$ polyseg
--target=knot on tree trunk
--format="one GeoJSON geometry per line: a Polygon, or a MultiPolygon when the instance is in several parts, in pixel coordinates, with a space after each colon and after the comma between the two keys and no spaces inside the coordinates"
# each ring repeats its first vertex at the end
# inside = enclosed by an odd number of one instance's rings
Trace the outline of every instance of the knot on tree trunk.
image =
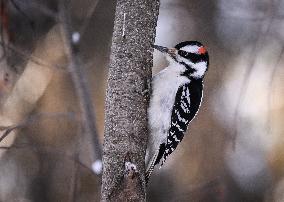
{"type": "Polygon", "coordinates": [[[134,164],[127,153],[127,161],[126,159],[124,166],[125,164],[124,174],[122,177],[120,184],[121,184],[121,189],[116,190],[116,191],[111,194],[110,201],[125,201],[125,199],[129,199],[126,201],[141,201],[140,198],[141,196],[137,193],[141,193],[141,188],[142,180],[138,171],[137,167],[135,163],[134,164]]]}

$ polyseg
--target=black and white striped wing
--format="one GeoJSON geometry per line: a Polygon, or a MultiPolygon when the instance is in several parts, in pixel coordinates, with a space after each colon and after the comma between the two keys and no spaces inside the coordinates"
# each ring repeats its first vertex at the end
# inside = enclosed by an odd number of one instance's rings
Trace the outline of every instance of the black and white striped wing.
{"type": "Polygon", "coordinates": [[[176,96],[174,105],[172,111],[171,120],[171,124],[167,138],[167,142],[164,146],[164,151],[162,163],[163,164],[169,155],[175,150],[177,146],[182,140],[190,122],[195,116],[198,111],[202,98],[202,93],[203,87],[202,80],[194,80],[179,87],[176,96]]]}

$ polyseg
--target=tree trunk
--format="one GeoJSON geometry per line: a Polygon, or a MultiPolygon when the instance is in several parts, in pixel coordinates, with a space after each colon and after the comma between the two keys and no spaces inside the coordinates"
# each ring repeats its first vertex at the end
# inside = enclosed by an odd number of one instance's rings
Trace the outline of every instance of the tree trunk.
{"type": "Polygon", "coordinates": [[[144,161],[147,139],[147,110],[149,97],[143,93],[147,88],[147,80],[151,78],[152,56],[152,50],[151,45],[154,41],[159,5],[159,0],[117,0],[116,13],[110,66],[106,101],[105,135],[103,153],[103,165],[104,169],[102,183],[102,201],[146,201],[145,186],[145,166],[144,161]]]}

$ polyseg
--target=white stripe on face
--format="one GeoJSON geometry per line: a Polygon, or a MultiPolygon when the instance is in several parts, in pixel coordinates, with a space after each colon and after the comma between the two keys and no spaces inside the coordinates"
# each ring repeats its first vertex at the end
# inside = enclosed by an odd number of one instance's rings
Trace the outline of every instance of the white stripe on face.
{"type": "Polygon", "coordinates": [[[193,45],[188,45],[186,46],[181,48],[180,50],[186,51],[186,52],[199,54],[199,52],[198,52],[200,47],[196,45],[191,46],[193,45]]]}
{"type": "Polygon", "coordinates": [[[190,75],[197,78],[199,78],[203,77],[207,69],[207,62],[200,62],[195,64],[191,67],[194,68],[196,71],[192,74],[190,75]]]}

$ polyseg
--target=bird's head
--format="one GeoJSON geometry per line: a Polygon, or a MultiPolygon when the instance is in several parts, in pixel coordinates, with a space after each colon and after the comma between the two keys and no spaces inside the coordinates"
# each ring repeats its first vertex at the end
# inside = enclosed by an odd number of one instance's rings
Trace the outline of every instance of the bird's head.
{"type": "Polygon", "coordinates": [[[178,44],[173,48],[169,48],[161,46],[155,45],[153,47],[161,52],[165,53],[170,63],[179,63],[177,64],[182,65],[185,67],[185,71],[182,73],[190,77],[198,79],[199,78],[203,78],[208,68],[209,62],[209,57],[208,53],[206,49],[200,42],[194,41],[186,41],[178,44]]]}

